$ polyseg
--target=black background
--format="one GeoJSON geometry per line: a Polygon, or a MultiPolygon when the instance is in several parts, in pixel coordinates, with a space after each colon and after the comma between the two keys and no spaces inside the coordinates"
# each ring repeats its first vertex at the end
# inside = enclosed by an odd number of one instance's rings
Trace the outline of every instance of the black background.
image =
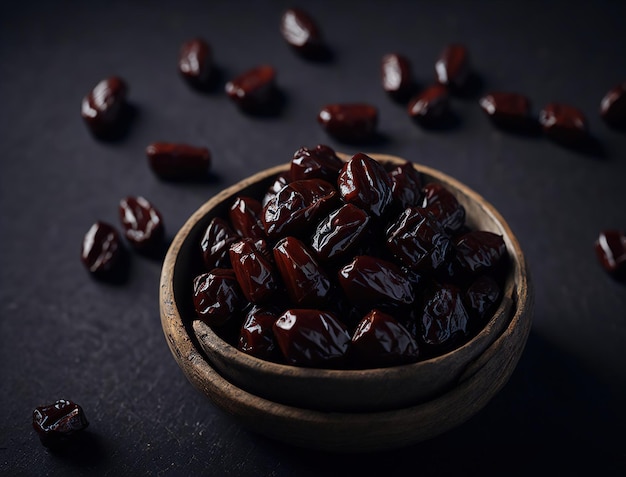
{"type": "Polygon", "coordinates": [[[334,52],[334,60],[323,64],[303,60],[287,47],[278,31],[279,17],[289,2],[108,1],[104,2],[3,2],[0,12],[0,472],[4,475],[380,475],[589,475],[623,475],[626,471],[625,421],[626,383],[626,286],[613,281],[597,263],[592,245],[602,228],[626,228],[626,133],[608,128],[597,114],[604,92],[626,79],[626,3],[619,1],[572,2],[420,1],[387,0],[383,2],[319,1],[304,6],[318,22],[334,52]],[[302,450],[268,440],[242,429],[190,385],[172,358],[161,331],[158,308],[159,261],[133,254],[130,280],[122,287],[93,281],[79,261],[81,238],[97,219],[118,225],[117,204],[126,195],[144,195],[162,211],[170,239],[193,211],[218,191],[261,169],[287,162],[298,147],[325,143],[342,152],[382,152],[398,155],[439,169],[459,179],[489,200],[505,216],[527,256],[536,294],[535,318],[527,347],[508,385],[476,416],[457,429],[408,449],[363,455],[335,455],[302,450]],[[422,87],[433,81],[433,65],[444,45],[454,41],[467,45],[484,89],[522,92],[531,99],[535,113],[549,101],[565,102],[582,109],[602,150],[593,154],[572,151],[541,137],[522,137],[494,129],[477,105],[478,96],[452,100],[461,123],[451,131],[425,131],[408,119],[404,107],[390,100],[380,87],[379,64],[382,55],[395,50],[409,57],[422,87]],[[279,117],[259,118],[243,115],[220,89],[204,94],[191,90],[179,77],[176,66],[180,44],[197,35],[211,43],[224,80],[262,62],[274,65],[287,103],[279,117]],[[126,138],[113,144],[92,139],[80,117],[80,100],[99,80],[114,73],[126,79],[137,115],[126,138]],[[204,183],[176,184],[160,181],[148,168],[144,150],[153,141],[176,141],[208,146],[213,154],[213,179],[204,183]],[[91,423],[76,452],[55,454],[42,447],[31,427],[32,408],[64,397],[82,404],[91,423]],[[326,135],[315,121],[318,110],[329,102],[367,101],[379,107],[381,142],[361,147],[339,143],[326,135]]]}

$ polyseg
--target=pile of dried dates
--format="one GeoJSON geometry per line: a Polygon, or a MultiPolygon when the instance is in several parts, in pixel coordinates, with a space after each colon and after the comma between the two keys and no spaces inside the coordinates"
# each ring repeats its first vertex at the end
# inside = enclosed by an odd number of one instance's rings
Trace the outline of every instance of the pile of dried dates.
{"type": "Polygon", "coordinates": [[[241,351],[263,359],[297,366],[350,369],[384,367],[415,362],[448,352],[461,345],[482,329],[501,300],[504,277],[509,266],[507,250],[501,235],[467,227],[464,208],[450,191],[436,182],[425,182],[411,162],[384,164],[360,152],[345,162],[326,144],[312,148],[302,147],[294,153],[289,170],[279,175],[262,197],[235,196],[225,217],[213,216],[199,244],[203,271],[193,279],[193,301],[197,317],[241,351]]]}

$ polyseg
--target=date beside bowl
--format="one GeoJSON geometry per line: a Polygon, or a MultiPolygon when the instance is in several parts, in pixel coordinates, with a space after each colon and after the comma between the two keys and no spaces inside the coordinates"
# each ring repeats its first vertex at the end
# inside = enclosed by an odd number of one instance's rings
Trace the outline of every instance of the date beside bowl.
{"type": "MultiPolygon", "coordinates": [[[[289,170],[288,163],[258,173],[224,190],[209,200],[190,217],[174,238],[163,264],[160,287],[160,310],[162,327],[172,355],[190,382],[217,406],[251,431],[301,447],[343,452],[364,452],[402,447],[435,437],[463,423],[481,410],[506,383],[515,369],[525,346],[531,327],[534,298],[526,262],[518,241],[498,211],[478,194],[450,176],[431,168],[413,164],[426,183],[438,183],[450,191],[465,209],[467,225],[473,229],[490,231],[502,236],[510,261],[503,284],[500,304],[482,329],[462,345],[443,354],[402,365],[367,369],[325,369],[295,366],[261,359],[242,352],[216,334],[212,328],[197,318],[192,300],[194,276],[198,273],[198,246],[209,223],[215,217],[226,217],[233,201],[239,196],[262,197],[278,176],[289,170]]],[[[369,154],[372,158],[389,167],[407,163],[403,158],[380,154],[369,154]]]]}

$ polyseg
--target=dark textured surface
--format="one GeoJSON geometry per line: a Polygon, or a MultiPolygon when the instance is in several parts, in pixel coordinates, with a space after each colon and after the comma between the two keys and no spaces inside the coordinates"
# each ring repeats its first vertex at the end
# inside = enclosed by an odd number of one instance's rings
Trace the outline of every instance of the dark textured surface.
{"type": "Polygon", "coordinates": [[[335,53],[332,62],[316,63],[303,60],[287,47],[277,29],[286,2],[4,2],[0,8],[0,320],[0,475],[225,475],[242,476],[363,475],[530,475],[625,475],[626,461],[623,432],[626,421],[626,286],[612,281],[598,265],[591,247],[601,228],[626,228],[626,132],[609,129],[598,116],[600,99],[609,88],[626,79],[626,3],[617,1],[583,2],[408,2],[389,0],[385,2],[315,2],[308,5],[335,53]],[[171,357],[161,331],[158,313],[159,262],[133,254],[131,279],[121,287],[91,281],[79,259],[80,242],[87,229],[98,218],[118,225],[117,203],[125,195],[144,195],[162,211],[170,238],[192,212],[219,190],[261,169],[288,161],[296,148],[320,143],[351,154],[361,150],[396,154],[440,169],[464,182],[491,201],[507,219],[527,255],[536,291],[535,319],[527,348],[509,384],[483,411],[460,428],[410,449],[360,456],[335,456],[294,449],[248,433],[219,411],[187,382],[171,357]],[[452,100],[460,122],[453,130],[429,132],[410,122],[403,108],[384,95],[378,74],[381,55],[395,50],[409,57],[422,87],[433,79],[433,63],[445,44],[456,40],[467,45],[484,89],[519,91],[530,97],[535,113],[549,101],[565,101],[583,110],[601,147],[601,154],[572,152],[541,137],[522,137],[494,130],[476,103],[476,97],[452,100]],[[280,116],[256,119],[239,113],[222,90],[202,94],[189,89],[175,71],[181,42],[199,34],[212,44],[224,80],[262,62],[275,65],[286,102],[280,116]],[[94,141],[79,117],[80,100],[99,80],[114,73],[126,78],[137,115],[128,136],[114,144],[94,141]],[[143,149],[157,139],[208,145],[214,156],[213,178],[206,183],[174,184],[159,181],[148,168],[143,149]],[[92,425],[72,453],[54,455],[41,446],[31,426],[32,408],[63,397],[81,403],[92,425]],[[366,146],[343,145],[326,136],[314,119],[325,103],[363,100],[379,106],[381,142],[366,146]]]}

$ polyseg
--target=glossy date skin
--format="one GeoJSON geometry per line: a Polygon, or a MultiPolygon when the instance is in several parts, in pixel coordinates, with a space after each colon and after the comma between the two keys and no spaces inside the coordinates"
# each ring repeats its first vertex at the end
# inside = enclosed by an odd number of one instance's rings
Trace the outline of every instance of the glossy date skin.
{"type": "Polygon", "coordinates": [[[474,323],[474,331],[478,331],[478,325],[483,325],[494,310],[500,299],[501,295],[501,289],[497,282],[490,275],[479,275],[465,291],[463,298],[466,310],[474,323]]]}
{"type": "Polygon", "coordinates": [[[206,269],[210,270],[214,268],[231,268],[229,251],[232,244],[241,238],[236,232],[231,229],[229,222],[219,217],[212,218],[205,231],[201,240],[200,247],[203,262],[206,269]]]}
{"type": "Polygon", "coordinates": [[[473,230],[465,224],[465,211],[454,195],[438,183],[424,183],[411,162],[385,166],[360,152],[338,167],[337,156],[329,146],[320,145],[315,148],[302,147],[294,153],[289,169],[268,180],[262,204],[253,197],[236,196],[226,218],[216,217],[208,225],[201,250],[211,256],[206,268],[219,275],[209,280],[205,276],[198,279],[204,288],[200,309],[218,308],[224,314],[217,317],[216,333],[242,351],[278,362],[303,366],[338,367],[357,369],[395,365],[429,358],[451,350],[481,330],[501,300],[506,249],[502,236],[490,232],[473,230]],[[339,360],[336,345],[315,348],[309,341],[329,331],[335,324],[319,317],[328,315],[335,319],[351,340],[339,360]],[[302,333],[277,329],[277,323],[295,322],[293,315],[312,316],[317,325],[301,326],[302,333]],[[235,305],[214,299],[219,291],[228,299],[235,296],[235,305]],[[276,332],[290,335],[288,344],[280,346],[276,332]],[[221,268],[212,271],[209,266],[219,263],[221,268]]]}
{"type": "Polygon", "coordinates": [[[273,325],[277,321],[279,314],[273,307],[255,305],[248,312],[241,328],[237,344],[237,348],[243,352],[262,359],[271,360],[276,360],[278,352],[276,341],[273,332],[273,325]]]}
{"type": "Polygon", "coordinates": [[[314,257],[313,253],[299,240],[294,237],[285,237],[276,244],[273,250],[274,259],[291,300],[297,307],[323,307],[330,297],[331,285],[330,279],[314,257]]]}
{"type": "Polygon", "coordinates": [[[610,89],[601,100],[600,111],[600,115],[605,122],[611,126],[616,127],[622,127],[626,126],[626,81],[610,89]]]}
{"type": "Polygon", "coordinates": [[[466,47],[460,44],[450,44],[445,47],[441,53],[435,64],[436,79],[439,84],[451,87],[457,90],[461,90],[467,86],[471,70],[470,65],[469,53],[466,47]]]}
{"type": "Polygon", "coordinates": [[[352,261],[340,269],[338,273],[339,282],[346,295],[352,304],[359,309],[368,310],[372,308],[378,308],[384,311],[395,309],[412,304],[415,298],[414,292],[411,284],[399,267],[393,263],[371,256],[361,255],[355,257],[352,261]]]}
{"type": "Polygon", "coordinates": [[[331,213],[319,223],[313,234],[311,242],[311,247],[321,261],[335,260],[345,255],[351,251],[367,233],[371,218],[366,212],[352,204],[348,203],[331,213]]]}
{"type": "Polygon", "coordinates": [[[546,105],[539,113],[539,122],[545,136],[554,141],[563,145],[571,147],[578,147],[586,144],[590,140],[586,117],[582,111],[572,106],[565,104],[552,102],[546,105]]]}
{"type": "Polygon", "coordinates": [[[396,53],[390,53],[383,56],[381,60],[381,81],[383,89],[388,95],[396,101],[401,102],[407,100],[412,94],[414,87],[414,82],[412,70],[410,62],[406,56],[396,53]]]}
{"type": "Polygon", "coordinates": [[[344,324],[331,313],[313,309],[289,309],[280,316],[273,326],[274,334],[280,348],[288,363],[296,366],[330,368],[339,367],[343,364],[350,345],[350,336],[344,324]]]}
{"type": "Polygon", "coordinates": [[[324,145],[318,145],[314,148],[302,147],[295,152],[291,162],[290,171],[290,180],[294,181],[308,179],[320,179],[331,183],[335,183],[340,170],[343,166],[344,162],[339,158],[331,147],[324,145]]]}
{"type": "Polygon", "coordinates": [[[289,46],[295,51],[303,57],[311,59],[323,59],[327,58],[330,52],[324,40],[319,26],[309,13],[300,8],[289,8],[282,14],[280,22],[280,33],[289,46]]]}
{"type": "Polygon", "coordinates": [[[146,154],[149,165],[154,174],[163,180],[180,181],[205,179],[211,166],[211,154],[208,148],[181,143],[156,142],[150,144],[146,149],[146,154]]]}
{"type": "Polygon", "coordinates": [[[392,202],[392,185],[391,180],[386,171],[380,163],[363,153],[358,153],[345,163],[340,172],[337,180],[338,188],[342,198],[347,202],[353,204],[369,213],[375,217],[381,217],[392,202]]]}
{"type": "Polygon", "coordinates": [[[375,139],[378,122],[378,110],[375,106],[365,103],[335,103],[324,106],[320,111],[317,118],[318,122],[325,131],[336,139],[340,141],[351,143],[363,143],[375,139]]]}
{"type": "Polygon", "coordinates": [[[426,209],[418,207],[411,207],[406,209],[388,229],[386,233],[386,246],[393,256],[408,268],[417,272],[430,273],[444,267],[452,255],[452,245],[449,237],[440,224],[430,215],[426,209]]]}
{"type": "Polygon", "coordinates": [[[229,81],[225,87],[226,94],[242,111],[254,114],[267,112],[275,106],[277,99],[276,76],[276,71],[271,65],[261,65],[250,69],[229,81]]]}
{"type": "Polygon", "coordinates": [[[81,105],[81,115],[87,126],[94,136],[103,139],[107,139],[114,138],[124,132],[123,129],[128,118],[128,110],[127,97],[129,88],[125,80],[118,76],[111,76],[99,82],[83,99],[81,105]]]}
{"type": "Polygon", "coordinates": [[[621,281],[626,281],[626,232],[616,229],[608,229],[602,231],[599,235],[594,244],[594,249],[598,260],[603,269],[614,278],[621,281]]]}
{"type": "Polygon", "coordinates": [[[407,107],[408,114],[415,122],[424,127],[429,128],[434,128],[448,124],[451,117],[451,112],[448,88],[440,84],[435,84],[427,88],[411,99],[407,107]]]}
{"type": "Polygon", "coordinates": [[[337,192],[332,184],[321,179],[305,179],[290,182],[273,197],[268,202],[263,208],[261,215],[263,227],[268,237],[275,238],[288,235],[295,235],[299,237],[308,234],[313,224],[336,204],[337,192]]]}
{"type": "Polygon", "coordinates": [[[401,211],[409,207],[421,205],[422,199],[422,178],[411,162],[408,161],[403,164],[394,167],[388,173],[391,183],[392,198],[395,208],[401,211]]]}
{"type": "Polygon", "coordinates": [[[192,87],[200,90],[204,90],[209,88],[214,77],[214,72],[213,53],[209,44],[203,38],[194,38],[184,42],[181,47],[179,54],[178,68],[179,72],[185,81],[192,87]]]}
{"type": "Polygon", "coordinates": [[[239,236],[243,238],[251,238],[255,240],[266,239],[266,235],[263,222],[262,221],[263,207],[259,201],[249,196],[239,196],[235,198],[229,210],[229,217],[232,228],[236,231],[239,236]]]}
{"type": "Polygon", "coordinates": [[[475,230],[466,233],[457,238],[454,242],[455,252],[455,260],[461,269],[468,274],[475,275],[495,270],[507,252],[505,243],[502,236],[489,231],[475,230]]]}
{"type": "Polygon", "coordinates": [[[419,347],[417,341],[406,328],[391,315],[375,309],[367,314],[358,324],[351,340],[351,359],[357,367],[369,368],[386,367],[410,363],[417,361],[419,357],[419,347]]]}
{"type": "Polygon", "coordinates": [[[465,209],[451,192],[442,185],[438,183],[431,182],[425,185],[423,189],[423,196],[422,207],[435,218],[448,234],[453,234],[461,230],[465,222],[465,209]]]}
{"type": "Polygon", "coordinates": [[[116,281],[124,279],[128,271],[128,257],[119,233],[111,224],[103,221],[96,221],[90,228],[84,237],[81,250],[81,260],[83,264],[92,275],[96,278],[108,281],[116,281]]]}
{"type": "Polygon", "coordinates": [[[238,283],[235,273],[232,269],[215,268],[209,272],[199,275],[194,279],[193,286],[193,297],[194,307],[198,318],[210,326],[220,327],[225,324],[234,316],[239,315],[245,304],[245,298],[238,283]]]}
{"type": "Polygon", "coordinates": [[[32,424],[43,445],[50,448],[55,448],[63,445],[76,434],[88,427],[89,423],[81,406],[71,400],[61,399],[52,404],[36,407],[33,412],[32,424]]]}
{"type": "Polygon", "coordinates": [[[258,242],[250,238],[245,238],[232,244],[229,251],[230,261],[236,277],[242,291],[248,301],[255,304],[265,303],[269,301],[278,288],[277,280],[275,276],[274,265],[268,258],[262,249],[266,244],[262,241],[258,242]]]}
{"type": "Polygon", "coordinates": [[[530,132],[535,132],[538,128],[538,124],[535,118],[532,117],[530,101],[527,97],[519,93],[509,92],[493,91],[480,98],[479,105],[495,126],[505,130],[525,133],[530,132]]]}
{"type": "Polygon", "coordinates": [[[439,353],[447,351],[460,344],[469,334],[470,319],[462,299],[461,290],[453,285],[446,284],[442,285],[435,285],[425,299],[424,308],[419,322],[420,326],[421,338],[430,353],[439,353]]]}
{"type": "Polygon", "coordinates": [[[136,250],[144,252],[151,252],[158,251],[162,246],[165,234],[165,228],[162,215],[158,209],[146,199],[141,196],[127,196],[120,201],[118,209],[120,219],[126,239],[136,250]]]}

